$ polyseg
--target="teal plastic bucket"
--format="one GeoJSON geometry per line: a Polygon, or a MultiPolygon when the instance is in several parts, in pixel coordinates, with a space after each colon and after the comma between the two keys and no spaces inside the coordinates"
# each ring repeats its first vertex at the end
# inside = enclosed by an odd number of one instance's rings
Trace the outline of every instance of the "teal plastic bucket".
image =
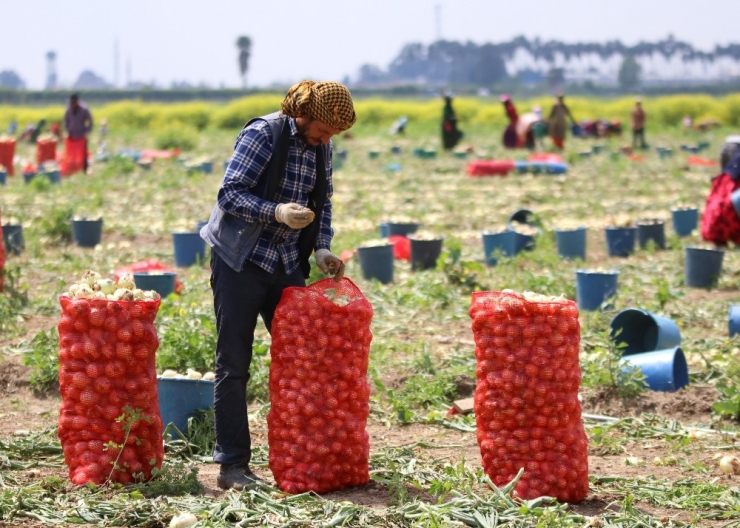
{"type": "Polygon", "coordinates": [[[394,146],[396,145],[390,147],[392,148],[390,149],[392,154],[401,154],[402,150],[400,146],[394,146]]]}
{"type": "Polygon", "coordinates": [[[555,230],[558,255],[564,258],[585,260],[586,256],[587,227],[580,227],[576,229],[555,230]]]}
{"type": "Polygon", "coordinates": [[[416,232],[420,226],[420,224],[411,222],[407,223],[400,223],[388,222],[387,224],[388,236],[398,235],[407,237],[411,234],[416,232]]]}
{"type": "Polygon", "coordinates": [[[443,242],[442,238],[437,239],[425,240],[410,238],[410,252],[411,266],[413,270],[425,270],[435,268],[438,259],[441,253],[443,242]]]}
{"type": "Polygon", "coordinates": [[[184,434],[187,432],[187,419],[201,409],[212,409],[214,405],[214,394],[215,382],[206,380],[196,380],[184,378],[164,378],[158,377],[158,392],[160,411],[164,429],[170,422],[184,434]]]}
{"type": "Polygon", "coordinates": [[[176,277],[176,272],[164,271],[157,271],[155,272],[134,272],[133,275],[137,288],[144,290],[155,290],[163,299],[175,291],[176,277]]]}
{"type": "Polygon", "coordinates": [[[708,249],[693,247],[685,247],[684,277],[686,286],[709,289],[715,286],[721,273],[724,250],[708,249]]]}
{"type": "Polygon", "coordinates": [[[592,148],[592,153],[597,154],[601,153],[604,149],[604,146],[602,145],[593,145],[592,148]]]}
{"type": "Polygon", "coordinates": [[[728,318],[729,336],[732,337],[735,335],[740,333],[740,305],[732,305],[729,310],[728,318]]]}
{"type": "Polygon", "coordinates": [[[619,271],[613,270],[606,272],[602,272],[586,270],[576,270],[576,282],[577,304],[578,308],[584,310],[596,310],[610,306],[609,301],[616,296],[617,291],[619,271]]]}
{"type": "Polygon", "coordinates": [[[203,263],[205,259],[205,242],[198,232],[172,232],[174,251],[174,255],[175,265],[179,267],[186,267],[203,263]]]}
{"type": "Polygon", "coordinates": [[[102,219],[96,219],[90,220],[86,219],[72,220],[72,228],[73,240],[79,247],[94,247],[101,242],[103,221],[102,219]]]}
{"type": "Polygon", "coordinates": [[[500,232],[482,232],[482,238],[485,262],[489,266],[494,266],[498,263],[496,254],[500,251],[505,257],[511,257],[516,254],[517,240],[517,233],[512,230],[500,232]]]}
{"type": "Polygon", "coordinates": [[[391,235],[389,235],[388,222],[382,222],[378,224],[378,226],[381,239],[382,238],[387,238],[391,235]]]}
{"type": "Polygon", "coordinates": [[[688,236],[698,227],[698,208],[691,208],[689,209],[671,209],[672,221],[674,231],[679,237],[688,236]]]}
{"type": "Polygon", "coordinates": [[[637,221],[637,237],[640,248],[645,249],[651,239],[658,249],[665,249],[665,232],[664,228],[665,224],[664,220],[654,219],[651,219],[643,221],[637,221]]]}
{"type": "Polygon", "coordinates": [[[52,184],[60,184],[61,182],[61,172],[58,170],[51,170],[53,171],[49,171],[43,172],[52,184]]]}
{"type": "Polygon", "coordinates": [[[25,184],[30,184],[30,183],[36,175],[38,173],[34,172],[23,172],[23,177],[25,184]]]}
{"type": "Polygon", "coordinates": [[[2,226],[3,230],[3,242],[6,250],[9,254],[20,255],[20,254],[24,248],[23,234],[22,225],[18,224],[6,224],[2,226]]]}
{"type": "Polygon", "coordinates": [[[4,170],[0,170],[0,185],[6,185],[7,179],[7,172],[4,170]]]}
{"type": "Polygon", "coordinates": [[[634,253],[637,227],[606,227],[605,232],[608,255],[611,256],[626,257],[634,253]]]}
{"type": "Polygon", "coordinates": [[[620,364],[626,367],[639,367],[646,378],[645,380],[649,388],[654,391],[663,391],[670,392],[683,388],[689,384],[688,368],[684,353],[679,346],[650,352],[635,354],[621,358],[620,364]]]}
{"type": "Polygon", "coordinates": [[[394,268],[393,269],[394,257],[393,251],[394,247],[391,243],[386,245],[361,247],[357,247],[358,257],[363,276],[367,280],[377,280],[383,284],[387,284],[393,282],[394,268]]]}
{"type": "Polygon", "coordinates": [[[656,315],[644,310],[635,308],[628,308],[619,312],[610,322],[612,339],[617,343],[623,343],[627,345],[622,349],[624,355],[649,352],[681,346],[681,335],[677,324],[668,318],[656,315]]]}

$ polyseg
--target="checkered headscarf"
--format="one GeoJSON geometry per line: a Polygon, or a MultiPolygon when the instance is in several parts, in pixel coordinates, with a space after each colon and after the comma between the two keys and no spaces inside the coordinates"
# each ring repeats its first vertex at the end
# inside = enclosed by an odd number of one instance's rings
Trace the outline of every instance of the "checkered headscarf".
{"type": "Polygon", "coordinates": [[[306,80],[291,87],[282,103],[281,108],[282,113],[294,118],[303,117],[313,118],[341,131],[349,129],[356,122],[356,117],[350,92],[345,86],[337,82],[327,81],[318,83],[306,80]]]}

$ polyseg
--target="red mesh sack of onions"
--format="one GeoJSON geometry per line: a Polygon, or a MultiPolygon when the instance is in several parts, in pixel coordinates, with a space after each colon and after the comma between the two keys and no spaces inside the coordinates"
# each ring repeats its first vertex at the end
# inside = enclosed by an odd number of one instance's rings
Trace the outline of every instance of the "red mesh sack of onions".
{"type": "Polygon", "coordinates": [[[478,439],[485,472],[496,486],[502,486],[512,481],[522,467],[524,472],[514,489],[514,495],[524,499],[533,499],[540,496],[552,496],[561,501],[574,503],[583,500],[589,490],[588,473],[587,439],[582,422],[578,392],[581,376],[579,361],[580,329],[576,304],[561,297],[552,297],[526,292],[521,295],[509,290],[498,292],[473,292],[470,311],[476,347],[476,374],[477,380],[474,403],[478,439]]]}
{"type": "Polygon", "coordinates": [[[72,285],[60,298],[62,313],[58,323],[59,341],[59,378],[62,401],[58,423],[58,432],[71,481],[75,484],[117,482],[125,484],[151,478],[153,468],[161,468],[164,452],[162,434],[163,426],[159,409],[155,363],[155,353],[159,344],[154,322],[160,303],[159,294],[137,290],[131,276],[122,277],[117,283],[88,270],[80,282],[72,285]]]}
{"type": "Polygon", "coordinates": [[[371,305],[356,286],[347,278],[337,283],[330,279],[319,281],[305,288],[293,287],[285,289],[272,321],[272,338],[269,383],[271,407],[267,417],[270,468],[280,489],[289,493],[315,492],[322,493],[367,483],[369,479],[369,439],[366,428],[369,411],[369,386],[366,378],[371,338],[370,326],[373,313],[371,305]]]}

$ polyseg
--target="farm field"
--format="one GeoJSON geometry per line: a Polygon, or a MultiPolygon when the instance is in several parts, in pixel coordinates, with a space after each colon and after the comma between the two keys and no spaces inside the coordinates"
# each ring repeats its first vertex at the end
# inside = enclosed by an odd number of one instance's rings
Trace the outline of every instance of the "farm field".
{"type": "MultiPolygon", "coordinates": [[[[408,261],[395,260],[393,284],[364,280],[356,254],[348,261],[346,274],[374,306],[369,375],[372,390],[369,426],[371,483],[323,495],[287,495],[272,486],[241,493],[221,491],[215,484],[218,466],[209,461],[213,434],[206,421],[194,425],[187,440],[169,434],[162,475],[149,483],[125,487],[74,487],[69,480],[55,429],[61,400],[56,388],[58,296],[88,268],[108,276],[121,267],[152,258],[175,270],[171,232],[190,231],[209,216],[238,129],[204,127],[180,160],[156,160],[149,170],[119,155],[92,165],[92,175],[76,174],[56,186],[38,178],[27,185],[18,173],[0,188],[1,222],[22,223],[26,249],[6,258],[6,292],[0,296],[0,526],[84,525],[165,527],[180,510],[195,513],[201,526],[679,526],[740,526],[739,477],[720,472],[719,457],[738,453],[740,340],[728,337],[728,309],[740,301],[740,259],[734,247],[725,252],[721,277],[713,289],[688,288],[684,283],[684,247],[703,244],[697,232],[681,239],[672,232],[670,208],[683,205],[702,208],[717,168],[689,165],[680,144],[709,143],[700,155],[715,160],[729,127],[695,135],[665,127],[648,133],[648,143],[673,148],[673,156],[662,160],[653,148],[634,161],[617,151],[630,138],[567,140],[564,155],[569,170],[563,175],[512,173],[505,177],[468,177],[465,168],[470,160],[526,158],[526,151],[506,152],[500,146],[501,129],[479,124],[466,128],[467,155],[441,151],[437,127],[427,126],[404,137],[391,137],[378,127],[361,127],[335,139],[335,150],[347,151],[347,158],[334,175],[335,254],[379,237],[380,221],[418,221],[423,231],[444,236],[444,248],[436,269],[413,272],[408,261]],[[589,445],[590,492],[582,503],[569,505],[548,499],[521,501],[489,486],[483,474],[473,415],[447,415],[453,401],[472,396],[475,385],[475,345],[468,313],[472,291],[510,289],[576,298],[575,269],[619,270],[618,293],[611,309],[580,312],[583,412],[616,420],[584,419],[589,445]],[[690,371],[690,386],[674,393],[649,391],[619,376],[618,353],[609,338],[609,321],[620,309],[638,306],[677,322],[690,371]],[[486,267],[480,232],[504,230],[510,215],[523,207],[536,213],[544,226],[534,248],[486,267]],[[668,249],[646,247],[625,258],[609,257],[603,228],[624,219],[665,218],[668,249]],[[573,225],[588,227],[587,260],[575,262],[558,258],[553,229],[573,225]],[[95,249],[78,247],[70,241],[72,216],[104,217],[103,240],[95,249]],[[211,175],[188,168],[187,162],[208,159],[215,165],[211,175]],[[434,158],[413,156],[416,148],[437,149],[434,158]],[[713,406],[720,401],[728,412],[720,416],[713,406]],[[585,157],[595,144],[603,150],[585,157]]],[[[157,368],[212,370],[215,330],[208,264],[176,269],[184,291],[163,300],[156,322],[159,336],[157,368]]],[[[274,483],[267,462],[269,335],[260,324],[249,390],[256,474],[274,483]]],[[[108,150],[155,148],[154,133],[144,128],[111,129],[108,150]]],[[[18,155],[30,160],[36,150],[19,144],[18,155]]],[[[323,277],[314,268],[312,281],[323,277]]]]}

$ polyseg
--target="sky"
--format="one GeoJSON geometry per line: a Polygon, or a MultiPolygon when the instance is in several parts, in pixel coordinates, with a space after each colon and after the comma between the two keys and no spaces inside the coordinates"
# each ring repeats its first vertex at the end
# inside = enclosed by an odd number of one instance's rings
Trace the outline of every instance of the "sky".
{"type": "Polygon", "coordinates": [[[42,89],[46,83],[46,53],[53,49],[57,54],[57,73],[60,85],[69,87],[86,68],[121,87],[126,81],[153,82],[164,88],[175,82],[204,83],[212,87],[241,87],[235,42],[240,35],[250,36],[253,43],[247,78],[249,87],[266,87],[273,84],[288,85],[301,80],[342,80],[346,76],[355,77],[362,64],[372,64],[385,69],[407,42],[430,44],[439,39],[469,41],[479,44],[505,41],[519,35],[546,40],[605,42],[616,38],[629,45],[673,36],[705,51],[740,40],[737,30],[740,13],[740,0],[524,0],[503,2],[499,0],[321,0],[312,2],[292,0],[63,0],[0,0],[0,70],[14,70],[25,81],[27,89],[42,89]]]}

